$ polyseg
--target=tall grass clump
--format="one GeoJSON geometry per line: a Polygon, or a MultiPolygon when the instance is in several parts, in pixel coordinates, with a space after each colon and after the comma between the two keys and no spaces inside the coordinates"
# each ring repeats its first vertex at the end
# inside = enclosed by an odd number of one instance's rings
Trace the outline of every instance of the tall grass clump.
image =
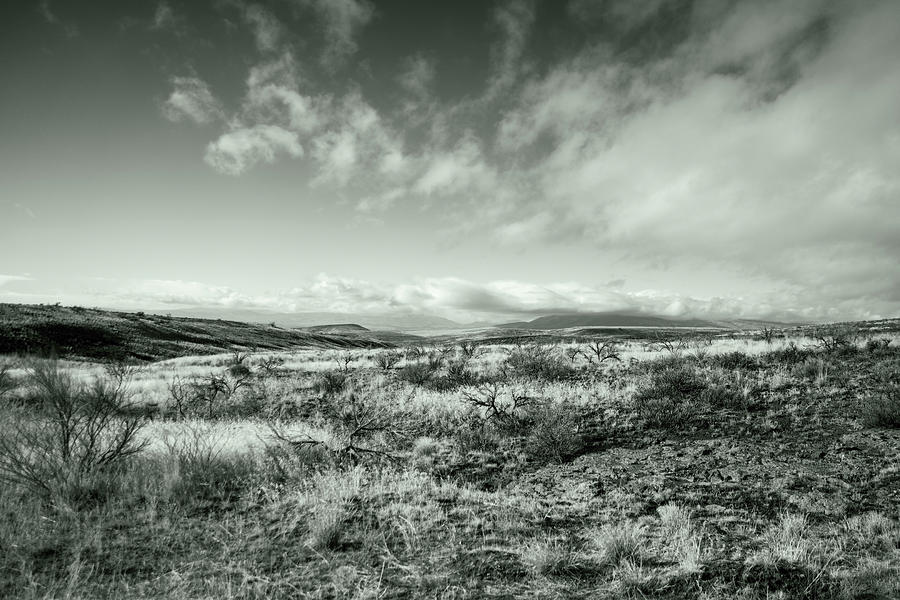
{"type": "Polygon", "coordinates": [[[133,408],[127,388],[131,372],[122,368],[112,377],[98,378],[87,384],[78,382],[68,374],[60,371],[55,361],[34,361],[24,382],[29,394],[27,401],[18,406],[7,406],[3,411],[0,427],[0,479],[20,486],[48,500],[77,501],[96,492],[91,490],[111,471],[144,448],[147,442],[138,435],[146,421],[133,408]]]}

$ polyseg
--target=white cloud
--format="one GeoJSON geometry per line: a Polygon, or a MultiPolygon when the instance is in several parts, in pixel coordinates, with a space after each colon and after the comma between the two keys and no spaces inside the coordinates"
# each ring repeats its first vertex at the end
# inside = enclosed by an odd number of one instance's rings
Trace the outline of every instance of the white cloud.
{"type": "Polygon", "coordinates": [[[325,29],[324,34],[326,42],[321,58],[323,65],[331,69],[335,69],[348,57],[354,54],[357,50],[356,35],[374,16],[374,6],[366,0],[295,0],[300,4],[311,7],[323,21],[325,29]]]}
{"type": "Polygon", "coordinates": [[[331,113],[328,129],[314,140],[313,155],[319,164],[320,172],[313,183],[320,184],[329,181],[344,185],[364,168],[389,176],[401,175],[408,168],[408,158],[404,155],[402,139],[387,126],[379,113],[356,92],[351,92],[344,97],[331,113]]]}
{"type": "Polygon", "coordinates": [[[272,124],[303,133],[308,133],[318,128],[327,117],[329,98],[304,95],[299,91],[300,83],[293,54],[285,52],[277,59],[257,65],[251,68],[247,81],[247,91],[242,107],[241,120],[246,122],[272,124]]]}
{"type": "Polygon", "coordinates": [[[251,4],[246,7],[243,14],[245,21],[249,24],[252,29],[257,47],[260,52],[272,52],[276,50],[282,36],[282,27],[280,23],[274,15],[263,7],[257,4],[251,4]]]}
{"type": "Polygon", "coordinates": [[[492,71],[485,98],[494,99],[515,83],[521,69],[521,60],[530,30],[534,22],[535,16],[534,2],[530,0],[510,0],[496,9],[494,15],[495,21],[501,32],[500,43],[493,48],[492,55],[492,71]]]}
{"type": "Polygon", "coordinates": [[[206,83],[197,77],[176,77],[171,80],[174,89],[162,107],[163,114],[169,121],[178,122],[188,120],[198,124],[207,124],[222,119],[224,115],[223,107],[213,94],[206,83]]]}
{"type": "Polygon", "coordinates": [[[272,163],[280,152],[293,157],[302,156],[303,150],[296,133],[271,125],[255,125],[255,126],[236,129],[220,136],[216,141],[209,144],[204,158],[207,163],[220,172],[230,175],[238,175],[255,165],[261,163],[272,163]]]}
{"type": "Polygon", "coordinates": [[[183,19],[177,16],[169,3],[161,0],[157,5],[150,25],[150,29],[155,30],[160,30],[171,31],[177,33],[182,33],[184,29],[184,24],[183,19]]]}
{"type": "Polygon", "coordinates": [[[229,287],[192,281],[154,280],[122,282],[114,293],[107,298],[97,299],[100,303],[149,307],[161,305],[245,308],[293,312],[336,312],[370,314],[432,314],[465,322],[479,320],[498,321],[530,318],[542,314],[585,312],[623,312],[688,318],[750,318],[813,319],[830,317],[829,307],[821,303],[802,312],[774,309],[769,297],[754,303],[740,297],[719,297],[699,298],[664,291],[650,290],[625,291],[617,284],[588,285],[574,282],[558,282],[541,285],[513,280],[502,280],[479,283],[455,277],[427,278],[400,284],[388,284],[321,274],[315,279],[297,287],[263,295],[246,294],[229,287]]]}
{"type": "Polygon", "coordinates": [[[436,75],[436,66],[434,61],[420,54],[418,54],[407,59],[406,69],[398,76],[398,83],[403,90],[417,100],[422,100],[430,95],[432,86],[436,75]]]}
{"type": "Polygon", "coordinates": [[[0,274],[0,287],[4,286],[10,282],[21,281],[32,281],[32,278],[24,276],[14,275],[8,275],[0,274]]]}
{"type": "Polygon", "coordinates": [[[495,174],[485,161],[478,140],[470,133],[463,137],[453,149],[448,151],[437,151],[426,155],[426,165],[423,173],[415,183],[414,190],[419,193],[429,195],[440,193],[455,193],[471,188],[476,188],[491,185],[495,174]]]}

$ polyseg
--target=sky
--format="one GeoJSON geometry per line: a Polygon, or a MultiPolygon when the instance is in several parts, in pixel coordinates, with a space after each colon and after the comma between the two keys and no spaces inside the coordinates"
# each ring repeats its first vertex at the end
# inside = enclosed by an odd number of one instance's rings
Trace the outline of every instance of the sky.
{"type": "Polygon", "coordinates": [[[43,303],[153,310],[214,307],[300,312],[429,313],[469,323],[563,312],[624,311],[677,317],[845,320],[900,317],[900,3],[895,0],[528,0],[429,2],[418,0],[43,0],[6,0],[0,9],[0,302],[43,303]]]}

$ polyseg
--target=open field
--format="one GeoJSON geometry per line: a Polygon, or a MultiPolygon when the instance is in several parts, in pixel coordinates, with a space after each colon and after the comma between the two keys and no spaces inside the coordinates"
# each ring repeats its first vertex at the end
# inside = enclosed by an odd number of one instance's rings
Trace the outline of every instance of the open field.
{"type": "Polygon", "coordinates": [[[1,453],[0,596],[12,598],[819,598],[900,598],[900,336],[895,322],[730,334],[706,331],[508,334],[442,337],[386,348],[233,349],[227,352],[132,364],[6,357],[0,376],[3,412],[1,453]]]}

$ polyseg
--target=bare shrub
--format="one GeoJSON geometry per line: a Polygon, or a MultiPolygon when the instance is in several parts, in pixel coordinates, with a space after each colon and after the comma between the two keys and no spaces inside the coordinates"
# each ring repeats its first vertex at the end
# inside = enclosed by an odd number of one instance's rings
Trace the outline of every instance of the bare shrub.
{"type": "Polygon", "coordinates": [[[399,363],[403,356],[398,352],[390,350],[385,350],[377,354],[374,361],[377,367],[386,372],[391,370],[399,363]]]}
{"type": "Polygon", "coordinates": [[[527,422],[528,418],[525,408],[533,402],[533,398],[510,389],[504,391],[497,383],[493,382],[480,385],[462,392],[462,400],[477,410],[484,421],[502,429],[515,431],[519,429],[527,422]]]}
{"type": "Polygon", "coordinates": [[[195,416],[203,416],[207,418],[214,418],[225,409],[238,390],[250,386],[252,374],[248,371],[238,375],[221,375],[211,374],[205,377],[199,377],[185,380],[175,375],[169,386],[169,391],[171,402],[177,417],[184,418],[195,416]]]}
{"type": "Polygon", "coordinates": [[[597,365],[607,361],[614,361],[621,362],[621,357],[618,348],[620,342],[613,340],[608,340],[604,341],[593,341],[587,345],[587,350],[582,352],[590,364],[596,361],[597,365]]]}
{"type": "Polygon", "coordinates": [[[462,341],[458,346],[460,356],[465,359],[468,360],[474,359],[483,354],[484,349],[479,346],[475,341],[462,341]]]}
{"type": "Polygon", "coordinates": [[[274,356],[267,356],[269,357],[264,357],[257,361],[257,366],[268,376],[273,376],[279,374],[285,362],[285,358],[274,356]]]}
{"type": "Polygon", "coordinates": [[[328,434],[317,437],[306,434],[297,435],[286,432],[274,425],[269,425],[273,439],[287,448],[306,453],[311,449],[324,450],[332,454],[337,461],[357,464],[366,459],[398,461],[392,450],[409,437],[409,418],[402,410],[371,398],[355,389],[348,389],[325,404],[319,417],[324,421],[328,434]]]}
{"type": "Polygon", "coordinates": [[[812,336],[817,342],[819,347],[826,352],[847,351],[855,349],[855,343],[859,335],[859,331],[856,327],[846,324],[840,324],[821,327],[817,328],[813,331],[812,336]]]}
{"type": "Polygon", "coordinates": [[[139,439],[138,434],[144,424],[144,418],[129,410],[131,402],[127,389],[128,381],[124,374],[118,379],[96,379],[89,384],[78,383],[69,375],[60,371],[55,361],[37,361],[32,364],[27,380],[33,394],[33,404],[27,408],[5,411],[0,429],[0,478],[22,486],[46,498],[75,499],[86,490],[93,478],[142,450],[147,442],[139,439]]]}
{"type": "Polygon", "coordinates": [[[231,356],[231,361],[227,370],[229,374],[236,379],[247,379],[252,373],[251,369],[245,364],[244,364],[248,357],[248,354],[235,349],[231,356]]]}

